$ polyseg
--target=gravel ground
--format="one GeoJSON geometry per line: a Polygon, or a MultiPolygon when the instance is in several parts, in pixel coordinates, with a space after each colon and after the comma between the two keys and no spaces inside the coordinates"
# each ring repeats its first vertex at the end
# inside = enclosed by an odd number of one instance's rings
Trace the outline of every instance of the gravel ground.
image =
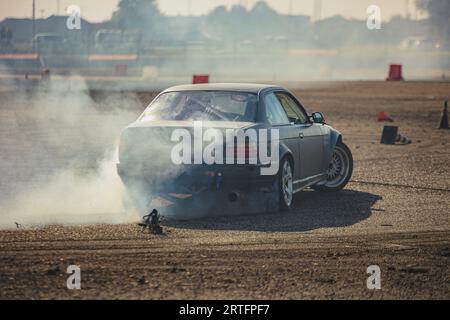
{"type": "MultiPolygon", "coordinates": [[[[38,228],[25,226],[20,229],[0,231],[0,298],[53,299],[89,298],[150,299],[359,299],[450,299],[450,168],[450,132],[436,130],[444,99],[450,100],[450,83],[415,82],[395,83],[375,82],[291,83],[309,111],[322,111],[329,123],[341,131],[354,154],[355,168],[352,181],[344,191],[334,194],[323,194],[308,190],[296,195],[294,208],[290,212],[232,217],[222,217],[188,221],[165,221],[163,237],[143,233],[135,224],[69,226],[49,225],[38,228]],[[388,146],[379,144],[383,124],[376,121],[378,111],[386,111],[394,118],[402,133],[414,142],[405,146],[388,146]],[[80,265],[82,274],[82,290],[66,289],[66,267],[73,264],[80,265]],[[366,268],[377,264],[381,269],[381,290],[368,290],[366,268]]],[[[11,129],[15,126],[9,115],[12,105],[18,104],[16,114],[21,102],[10,92],[1,92],[2,159],[14,159],[35,150],[30,144],[15,145],[11,129]]],[[[16,161],[14,166],[4,160],[1,165],[3,201],[13,198],[17,189],[5,187],[13,176],[11,167],[19,167],[21,172],[33,172],[29,165],[16,161]]],[[[147,103],[153,94],[138,93],[137,98],[147,103]]]]}

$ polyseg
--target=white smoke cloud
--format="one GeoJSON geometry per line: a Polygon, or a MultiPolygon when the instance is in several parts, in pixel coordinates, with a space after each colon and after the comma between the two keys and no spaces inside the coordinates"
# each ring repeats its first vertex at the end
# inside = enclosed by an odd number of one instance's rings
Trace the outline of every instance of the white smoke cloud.
{"type": "Polygon", "coordinates": [[[136,118],[141,108],[140,103],[135,95],[105,95],[97,101],[91,98],[82,79],[69,81],[54,81],[36,86],[20,85],[14,91],[2,98],[0,126],[6,128],[1,138],[0,189],[0,228],[13,228],[17,222],[24,226],[52,224],[73,224],[124,223],[138,220],[138,216],[127,214],[122,202],[124,190],[115,168],[115,148],[121,129],[136,118]]]}

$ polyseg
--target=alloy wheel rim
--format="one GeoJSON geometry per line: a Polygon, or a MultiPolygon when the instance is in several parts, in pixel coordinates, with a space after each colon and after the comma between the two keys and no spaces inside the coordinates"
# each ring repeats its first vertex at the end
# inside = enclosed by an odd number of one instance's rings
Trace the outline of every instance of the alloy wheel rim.
{"type": "Polygon", "coordinates": [[[349,171],[349,159],[347,154],[341,147],[336,147],[331,160],[327,173],[327,181],[326,186],[332,188],[337,187],[343,183],[346,179],[348,175],[349,171]]]}
{"type": "Polygon", "coordinates": [[[293,181],[292,170],[289,161],[286,161],[283,166],[282,177],[282,190],[285,203],[288,206],[290,206],[292,202],[293,192],[293,181]]]}

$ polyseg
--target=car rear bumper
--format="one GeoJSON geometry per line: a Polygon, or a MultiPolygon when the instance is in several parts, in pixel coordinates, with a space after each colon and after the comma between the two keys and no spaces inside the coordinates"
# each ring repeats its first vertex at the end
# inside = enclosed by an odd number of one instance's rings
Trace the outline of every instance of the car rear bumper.
{"type": "Polygon", "coordinates": [[[125,185],[137,180],[145,184],[146,187],[153,192],[161,193],[190,193],[194,194],[203,190],[232,191],[253,191],[272,192],[275,187],[276,176],[269,176],[261,175],[261,166],[257,165],[190,165],[177,168],[176,173],[165,175],[161,174],[158,169],[132,169],[119,163],[117,166],[117,171],[125,185]]]}

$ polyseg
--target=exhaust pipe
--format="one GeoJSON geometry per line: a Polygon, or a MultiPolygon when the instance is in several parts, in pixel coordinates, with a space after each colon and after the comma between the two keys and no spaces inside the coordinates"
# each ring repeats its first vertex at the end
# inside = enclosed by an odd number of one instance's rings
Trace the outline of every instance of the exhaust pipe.
{"type": "Polygon", "coordinates": [[[232,191],[234,192],[229,193],[228,198],[229,201],[233,203],[234,202],[238,201],[238,200],[240,196],[238,192],[232,191]]]}

